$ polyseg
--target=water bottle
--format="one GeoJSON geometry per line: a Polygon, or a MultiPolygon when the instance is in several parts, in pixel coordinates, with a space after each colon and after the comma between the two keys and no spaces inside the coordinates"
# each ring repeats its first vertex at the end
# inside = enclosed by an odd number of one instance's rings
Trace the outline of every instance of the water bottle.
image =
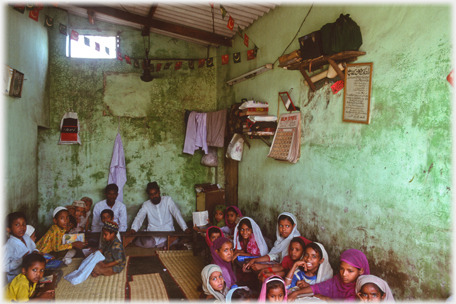
{"type": "Polygon", "coordinates": [[[243,262],[247,259],[257,258],[260,256],[237,256],[237,260],[240,262],[243,262]]]}

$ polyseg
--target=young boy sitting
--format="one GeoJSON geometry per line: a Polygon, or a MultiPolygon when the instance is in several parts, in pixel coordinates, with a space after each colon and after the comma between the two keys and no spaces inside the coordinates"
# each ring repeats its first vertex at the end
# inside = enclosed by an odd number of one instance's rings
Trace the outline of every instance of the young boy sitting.
{"type": "Polygon", "coordinates": [[[3,268],[7,275],[7,283],[10,283],[21,271],[21,265],[25,256],[33,252],[38,252],[35,244],[31,239],[29,235],[25,233],[27,229],[26,218],[24,213],[20,212],[15,212],[8,214],[6,221],[7,225],[6,229],[10,236],[3,248],[3,268]]]}
{"type": "MultiPolygon", "coordinates": [[[[108,221],[112,222],[113,220],[114,214],[112,210],[110,209],[104,209],[101,213],[101,220],[103,223],[103,224],[108,221]]],[[[106,242],[104,238],[103,237],[103,233],[101,233],[100,236],[99,249],[102,249],[106,244],[106,242]]],[[[116,236],[119,241],[121,241],[121,238],[119,232],[117,232],[116,236]]]]}
{"type": "Polygon", "coordinates": [[[106,221],[103,226],[102,231],[102,235],[107,244],[99,251],[104,254],[105,259],[104,261],[100,261],[95,267],[92,272],[92,276],[96,277],[99,275],[110,276],[121,272],[124,268],[126,263],[126,259],[123,246],[119,239],[116,236],[119,228],[116,222],[106,221]]]}
{"type": "Polygon", "coordinates": [[[54,298],[54,291],[38,292],[34,296],[36,285],[43,276],[46,263],[45,258],[41,255],[36,253],[32,253],[23,258],[21,273],[16,276],[6,287],[5,294],[5,300],[10,302],[11,301],[20,302],[27,301],[31,298],[43,298],[49,299],[54,298]]]}
{"type": "Polygon", "coordinates": [[[54,252],[50,253],[57,258],[62,257],[66,254],[67,250],[74,248],[81,249],[87,247],[87,242],[82,242],[78,241],[71,243],[67,244],[63,244],[63,237],[68,227],[67,227],[69,220],[69,214],[67,209],[63,207],[57,207],[53,212],[53,221],[54,223],[42,238],[38,241],[36,245],[37,249],[41,252],[47,253],[54,252]]]}

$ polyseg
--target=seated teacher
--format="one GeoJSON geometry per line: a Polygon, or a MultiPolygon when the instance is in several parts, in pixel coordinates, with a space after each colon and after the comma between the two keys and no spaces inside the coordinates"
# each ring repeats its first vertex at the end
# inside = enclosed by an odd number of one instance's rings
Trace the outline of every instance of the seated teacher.
{"type": "MultiPolygon", "coordinates": [[[[147,214],[148,224],[146,231],[175,231],[173,224],[173,217],[175,218],[179,225],[186,233],[190,233],[190,230],[187,226],[178,208],[170,196],[160,196],[160,188],[156,182],[147,183],[146,191],[150,199],[144,203],[135,218],[130,229],[126,234],[134,234],[140,229],[147,214]]],[[[144,248],[163,247],[168,238],[164,237],[152,237],[146,236],[144,237],[138,237],[135,243],[136,245],[144,248]]]]}

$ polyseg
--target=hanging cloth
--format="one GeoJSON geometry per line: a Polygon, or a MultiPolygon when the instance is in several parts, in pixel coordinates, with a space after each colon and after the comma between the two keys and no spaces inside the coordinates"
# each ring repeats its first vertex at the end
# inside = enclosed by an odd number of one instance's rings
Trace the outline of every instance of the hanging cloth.
{"type": "Polygon", "coordinates": [[[189,115],[187,125],[186,135],[185,139],[183,152],[193,155],[195,150],[199,149],[201,147],[204,152],[204,154],[208,154],[207,138],[207,134],[206,123],[207,113],[199,113],[192,111],[189,115]]]}
{"type": "Polygon", "coordinates": [[[109,175],[108,184],[114,183],[118,186],[119,190],[117,200],[123,203],[123,187],[127,180],[125,160],[123,146],[120,134],[118,133],[115,141],[112,158],[110,166],[110,170],[109,175]]]}

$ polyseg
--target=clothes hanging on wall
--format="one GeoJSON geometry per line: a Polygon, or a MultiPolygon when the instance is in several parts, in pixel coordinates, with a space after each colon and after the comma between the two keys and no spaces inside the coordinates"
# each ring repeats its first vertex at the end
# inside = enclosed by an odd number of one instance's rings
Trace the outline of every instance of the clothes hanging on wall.
{"type": "Polygon", "coordinates": [[[117,200],[123,203],[123,187],[127,180],[125,160],[124,151],[122,141],[119,132],[116,137],[113,152],[110,168],[109,176],[108,180],[108,184],[114,183],[118,186],[119,190],[117,200]]]}
{"type": "Polygon", "coordinates": [[[189,114],[186,133],[183,152],[193,155],[195,150],[202,148],[204,154],[208,154],[207,135],[206,123],[207,117],[207,113],[198,113],[194,111],[189,114]]]}
{"type": "Polygon", "coordinates": [[[207,142],[208,146],[216,147],[220,147],[220,148],[224,147],[224,140],[226,133],[226,125],[227,109],[207,113],[207,142]]]}

